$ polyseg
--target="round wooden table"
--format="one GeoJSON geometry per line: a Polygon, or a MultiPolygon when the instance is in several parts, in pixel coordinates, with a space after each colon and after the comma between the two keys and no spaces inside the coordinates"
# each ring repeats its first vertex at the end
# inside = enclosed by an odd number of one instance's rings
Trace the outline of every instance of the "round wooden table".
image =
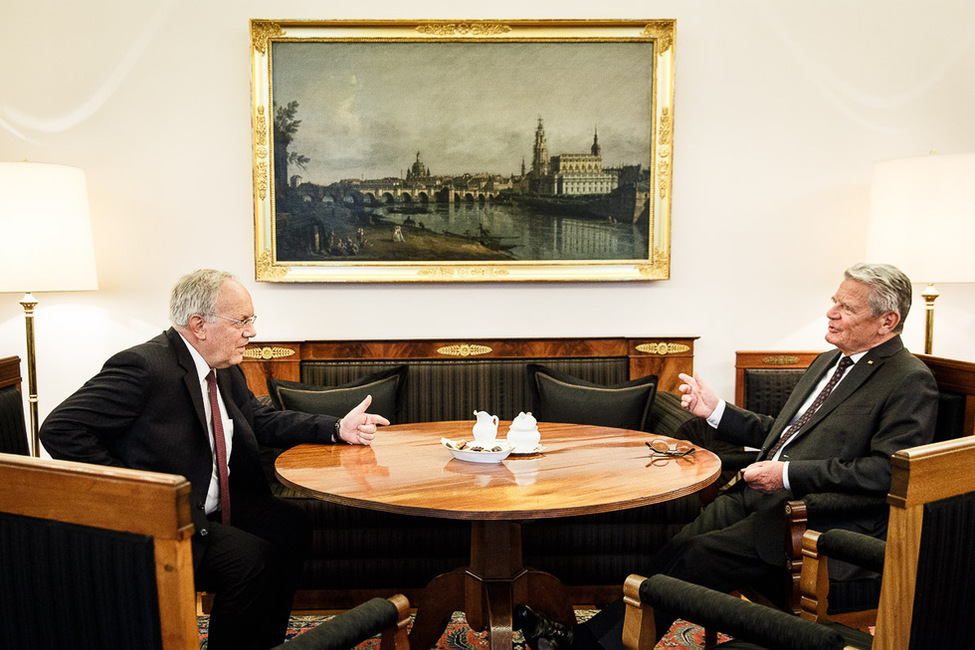
{"type": "MultiPolygon", "coordinates": [[[[496,465],[456,460],[440,442],[442,437],[471,441],[473,420],[396,425],[382,428],[371,446],[331,445],[299,445],[278,456],[275,472],[282,483],[310,496],[345,505],[409,515],[471,520],[471,565],[435,577],[422,592],[410,637],[412,648],[429,648],[436,643],[454,611],[464,611],[472,630],[489,630],[491,649],[511,648],[513,606],[524,603],[562,622],[574,622],[574,612],[563,584],[557,577],[523,566],[520,523],[525,520],[609,512],[666,501],[696,492],[718,479],[721,461],[703,448],[682,457],[652,457],[646,442],[657,438],[673,443],[677,441],[644,432],[607,427],[539,422],[542,452],[526,455],[512,455],[496,465]]],[[[509,422],[499,424],[499,437],[505,437],[509,422]]]]}

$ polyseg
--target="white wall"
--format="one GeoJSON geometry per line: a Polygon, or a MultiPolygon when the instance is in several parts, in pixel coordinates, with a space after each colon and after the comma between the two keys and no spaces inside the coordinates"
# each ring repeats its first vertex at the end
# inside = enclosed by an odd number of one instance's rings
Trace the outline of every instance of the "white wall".
{"type": "MultiPolygon", "coordinates": [[[[722,394],[732,394],[735,349],[824,349],[825,309],[845,267],[863,257],[871,164],[880,160],[928,153],[975,153],[975,4],[965,0],[823,0],[811,3],[776,0],[501,1],[466,9],[452,1],[403,2],[364,0],[335,9],[317,0],[92,0],[82,2],[7,0],[0,4],[0,159],[79,165],[88,175],[100,291],[39,295],[36,329],[41,417],[97,370],[110,353],[146,339],[167,327],[167,292],[178,275],[201,266],[223,268],[253,280],[248,19],[407,18],[677,18],[672,280],[651,283],[446,285],[286,285],[249,283],[259,313],[259,339],[647,335],[698,335],[697,368],[722,394]]],[[[939,284],[935,354],[975,360],[969,340],[975,319],[975,286],[939,284]]],[[[0,300],[0,355],[26,355],[20,295],[2,294],[0,300]]],[[[923,349],[923,304],[916,303],[904,337],[915,352],[923,349]]]]}

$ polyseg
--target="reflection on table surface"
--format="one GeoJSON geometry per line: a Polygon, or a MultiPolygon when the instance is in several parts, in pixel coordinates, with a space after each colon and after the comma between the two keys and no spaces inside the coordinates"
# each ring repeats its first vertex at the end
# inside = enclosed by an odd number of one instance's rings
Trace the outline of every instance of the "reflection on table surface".
{"type": "MultiPolygon", "coordinates": [[[[383,426],[371,446],[329,445],[300,445],[279,456],[275,469],[283,483],[321,498],[344,504],[408,514],[471,519],[526,519],[612,511],[664,501],[697,491],[714,480],[720,470],[720,460],[705,449],[685,456],[661,459],[653,456],[646,443],[653,440],[677,441],[643,432],[588,425],[539,422],[542,452],[509,456],[498,464],[474,463],[454,459],[440,439],[471,440],[471,421],[450,421],[383,426]]],[[[502,437],[509,424],[502,421],[498,432],[502,437]]]]}

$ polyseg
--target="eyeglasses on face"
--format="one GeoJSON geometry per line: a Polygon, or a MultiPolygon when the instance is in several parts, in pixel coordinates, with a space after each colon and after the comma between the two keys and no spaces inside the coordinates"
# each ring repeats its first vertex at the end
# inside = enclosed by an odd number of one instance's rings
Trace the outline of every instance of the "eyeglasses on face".
{"type": "Polygon", "coordinates": [[[256,314],[248,318],[244,319],[237,319],[220,315],[215,315],[216,317],[232,322],[237,328],[241,329],[245,329],[247,326],[252,325],[256,322],[257,316],[256,314]]]}

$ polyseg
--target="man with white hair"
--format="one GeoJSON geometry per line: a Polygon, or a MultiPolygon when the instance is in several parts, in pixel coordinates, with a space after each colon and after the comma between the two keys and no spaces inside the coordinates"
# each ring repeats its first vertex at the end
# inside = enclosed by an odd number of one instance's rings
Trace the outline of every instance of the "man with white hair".
{"type": "Polygon", "coordinates": [[[229,273],[206,269],[183,276],[173,288],[170,304],[171,328],[147,342],[113,355],[98,374],[49,414],[39,432],[45,449],[55,458],[182,475],[191,483],[191,514],[195,529],[192,541],[196,588],[214,593],[208,636],[209,650],[259,650],[283,643],[299,574],[311,541],[311,528],[302,509],[272,495],[259,459],[258,445],[284,448],[303,443],[370,444],[379,425],[390,424],[384,417],[367,413],[370,396],[342,418],[276,410],[255,399],[239,366],[249,340],[256,336],[254,308],[248,290],[229,273]]]}
{"type": "MultiPolygon", "coordinates": [[[[724,403],[699,376],[680,375],[683,408],[706,419],[716,430],[716,438],[758,449],[755,461],[742,471],[742,480],[722,493],[643,566],[633,570],[648,576],[660,573],[725,592],[781,579],[786,562],[784,543],[784,502],[815,492],[832,492],[887,495],[891,479],[890,457],[896,451],[930,442],[935,432],[938,397],[937,386],[929,369],[903,346],[900,335],[912,301],[911,281],[898,268],[883,264],[856,264],[847,270],[826,314],[828,321],[826,340],[836,348],[818,356],[801,378],[777,418],[761,415],[724,403]]],[[[525,606],[518,607],[515,624],[522,629],[531,648],[620,648],[624,607],[619,600],[576,629],[550,621],[525,606]]],[[[855,512],[841,522],[842,527],[882,538],[886,537],[886,516],[855,512]]],[[[674,619],[665,612],[655,611],[658,640],[667,632],[674,619]]],[[[834,578],[837,564],[831,563],[830,572],[834,578]]]]}

